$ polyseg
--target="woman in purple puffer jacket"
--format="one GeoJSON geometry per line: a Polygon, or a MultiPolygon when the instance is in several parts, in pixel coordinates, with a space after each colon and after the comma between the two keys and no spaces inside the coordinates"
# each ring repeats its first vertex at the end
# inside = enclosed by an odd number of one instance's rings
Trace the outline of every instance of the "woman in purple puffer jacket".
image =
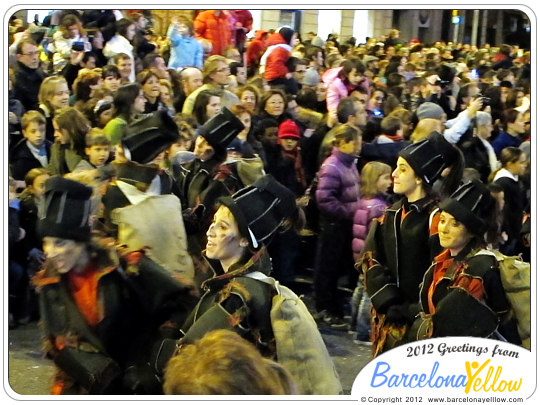
{"type": "MultiPolygon", "coordinates": [[[[367,237],[371,222],[382,215],[388,206],[386,193],[392,184],[390,175],[392,170],[390,166],[381,162],[375,161],[371,161],[366,164],[361,171],[360,179],[360,190],[361,198],[357,209],[354,216],[352,233],[353,233],[352,249],[355,264],[360,257],[361,252],[365,244],[365,238],[367,237]]],[[[364,288],[364,276],[360,275],[357,286],[354,291],[351,301],[351,320],[350,331],[354,336],[354,342],[358,344],[369,344],[370,320],[370,300],[364,288]]]]}

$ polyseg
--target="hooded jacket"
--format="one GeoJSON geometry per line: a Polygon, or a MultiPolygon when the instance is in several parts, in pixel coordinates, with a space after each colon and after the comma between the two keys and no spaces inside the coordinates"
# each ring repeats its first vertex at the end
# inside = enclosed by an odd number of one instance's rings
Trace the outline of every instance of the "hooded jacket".
{"type": "Polygon", "coordinates": [[[263,37],[267,32],[263,30],[257,30],[254,38],[249,44],[246,51],[246,62],[248,67],[253,66],[258,66],[260,59],[267,47],[266,43],[263,39],[263,37]]]}
{"type": "Polygon", "coordinates": [[[291,55],[292,48],[278,32],[276,32],[268,37],[267,42],[267,49],[261,58],[260,63],[263,74],[265,80],[270,81],[280,78],[285,78],[285,75],[290,72],[286,64],[291,55]]]}

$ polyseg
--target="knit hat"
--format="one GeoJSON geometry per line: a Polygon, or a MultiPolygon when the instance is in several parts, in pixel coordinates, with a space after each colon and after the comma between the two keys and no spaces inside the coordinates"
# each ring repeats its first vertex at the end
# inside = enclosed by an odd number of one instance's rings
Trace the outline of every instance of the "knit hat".
{"type": "Polygon", "coordinates": [[[166,110],[159,110],[127,125],[124,129],[124,135],[121,140],[125,155],[127,159],[137,163],[146,164],[150,162],[169,147],[173,143],[178,141],[179,136],[178,127],[166,110]]]}
{"type": "Polygon", "coordinates": [[[223,107],[220,113],[209,119],[199,130],[199,135],[205,138],[208,143],[217,151],[226,151],[227,147],[240,132],[244,129],[244,125],[242,123],[232,112],[225,107],[223,107]]]}
{"type": "Polygon", "coordinates": [[[238,227],[241,234],[246,237],[253,249],[258,249],[263,244],[267,243],[279,228],[283,226],[286,220],[290,218],[296,210],[295,196],[290,190],[281,184],[271,175],[267,174],[256,181],[252,185],[240,190],[230,197],[222,197],[217,201],[228,207],[238,223],[238,227]]]}
{"type": "Polygon", "coordinates": [[[295,31],[292,29],[288,27],[284,27],[279,30],[279,33],[283,38],[287,44],[290,44],[292,38],[295,31]]]}
{"type": "Polygon", "coordinates": [[[435,103],[431,102],[424,102],[417,108],[416,114],[419,120],[426,118],[440,119],[445,113],[441,106],[435,103]]]}
{"type": "Polygon", "coordinates": [[[89,241],[91,232],[89,222],[89,217],[91,213],[91,203],[90,198],[92,194],[92,188],[75,181],[60,177],[52,177],[46,181],[44,196],[39,207],[39,215],[37,225],[38,234],[42,237],[56,237],[78,241],[89,241]]]}
{"type": "Polygon", "coordinates": [[[303,79],[302,84],[309,87],[315,87],[320,81],[320,76],[316,68],[312,67],[311,67],[307,69],[303,79]]]}
{"type": "Polygon", "coordinates": [[[438,132],[433,132],[428,137],[421,141],[408,146],[399,152],[399,156],[403,157],[413,169],[417,176],[430,186],[438,179],[445,168],[451,166],[454,161],[459,158],[459,151],[451,144],[438,132]]]}
{"type": "Polygon", "coordinates": [[[487,230],[489,226],[489,217],[496,202],[487,188],[481,181],[475,179],[461,186],[448,198],[443,201],[440,205],[440,209],[449,213],[458,221],[464,225],[469,232],[479,235],[483,235],[487,230]]]}
{"type": "Polygon", "coordinates": [[[281,139],[290,138],[299,139],[300,137],[300,132],[298,126],[294,121],[289,119],[284,121],[279,125],[278,130],[278,138],[281,139]]]}

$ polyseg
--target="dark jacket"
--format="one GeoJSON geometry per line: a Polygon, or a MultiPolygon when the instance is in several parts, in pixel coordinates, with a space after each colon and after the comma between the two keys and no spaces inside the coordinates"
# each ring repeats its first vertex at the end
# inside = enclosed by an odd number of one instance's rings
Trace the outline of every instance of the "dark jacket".
{"type": "Polygon", "coordinates": [[[518,147],[522,142],[520,138],[516,136],[513,136],[507,133],[508,132],[501,131],[495,139],[493,140],[492,145],[498,158],[502,150],[507,147],[518,147]]]}
{"type": "MultiPolygon", "coordinates": [[[[16,144],[10,152],[10,169],[12,177],[17,180],[24,180],[24,178],[29,171],[34,168],[39,168],[43,167],[39,161],[33,155],[27,145],[27,139],[23,138],[16,144]]],[[[47,160],[50,161],[51,153],[51,142],[45,140],[45,145],[47,156],[47,160]]]]}
{"type": "Polygon", "coordinates": [[[218,261],[209,261],[215,276],[204,282],[202,286],[204,293],[199,302],[181,329],[185,334],[181,343],[193,343],[200,338],[207,332],[218,329],[226,329],[234,331],[256,345],[264,354],[273,354],[273,335],[270,317],[270,311],[274,292],[272,286],[257,280],[244,276],[254,271],[259,271],[267,275],[271,270],[271,261],[264,248],[252,257],[250,264],[240,266],[234,270],[224,273],[218,261]]]}
{"type": "Polygon", "coordinates": [[[42,82],[46,75],[38,69],[31,69],[19,62],[17,62],[16,67],[13,90],[14,97],[22,103],[26,111],[38,109],[38,93],[42,82]]]}
{"type": "Polygon", "coordinates": [[[489,161],[489,156],[486,147],[478,137],[472,137],[471,139],[464,142],[460,148],[462,150],[465,160],[466,167],[476,169],[480,174],[482,182],[487,183],[487,180],[491,172],[491,167],[489,161]]]}
{"type": "Polygon", "coordinates": [[[407,213],[403,218],[405,199],[400,200],[387,209],[384,216],[371,226],[363,253],[363,258],[366,262],[366,283],[368,293],[376,310],[381,313],[386,313],[389,307],[407,302],[413,303],[418,301],[419,286],[423,275],[432,263],[433,258],[440,250],[437,236],[430,236],[430,217],[437,203],[431,198],[427,197],[408,205],[407,213]]]}

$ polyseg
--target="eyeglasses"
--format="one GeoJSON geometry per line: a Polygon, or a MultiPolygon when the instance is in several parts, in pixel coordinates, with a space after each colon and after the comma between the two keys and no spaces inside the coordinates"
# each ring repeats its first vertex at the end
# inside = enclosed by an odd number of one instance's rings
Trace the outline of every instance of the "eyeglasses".
{"type": "Polygon", "coordinates": [[[22,53],[23,56],[36,56],[40,54],[40,51],[32,51],[34,52],[22,53]]]}

